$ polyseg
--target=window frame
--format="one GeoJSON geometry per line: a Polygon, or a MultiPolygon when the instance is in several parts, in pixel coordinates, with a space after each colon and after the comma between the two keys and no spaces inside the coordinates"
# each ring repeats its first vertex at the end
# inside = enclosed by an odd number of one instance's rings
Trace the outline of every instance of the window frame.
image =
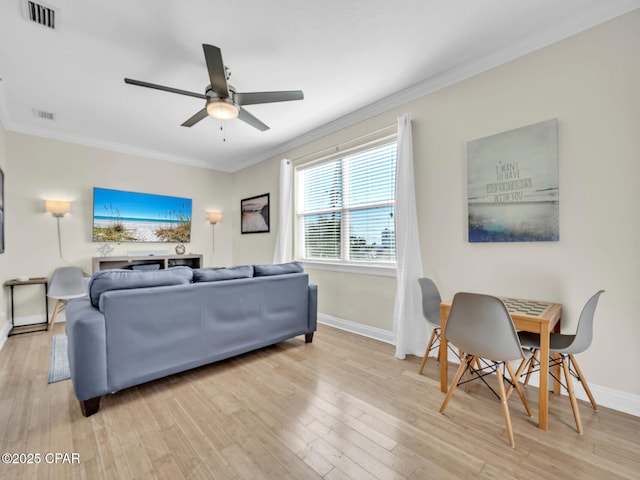
{"type": "MultiPolygon", "coordinates": [[[[294,164],[294,203],[293,207],[294,225],[294,258],[304,264],[305,268],[361,274],[385,276],[396,276],[397,264],[397,251],[394,261],[360,261],[348,259],[350,249],[348,220],[350,211],[389,206],[393,206],[395,225],[395,211],[396,197],[394,184],[394,198],[389,201],[378,201],[355,206],[324,209],[302,213],[302,209],[299,207],[302,197],[302,186],[299,179],[299,172],[305,169],[338,160],[342,162],[345,158],[353,156],[359,153],[392,144],[397,144],[398,140],[397,133],[389,135],[339,151],[335,148],[334,153],[300,163],[294,164]],[[341,238],[341,259],[328,259],[308,258],[304,257],[304,234],[300,227],[300,223],[305,215],[329,212],[331,211],[340,212],[341,218],[340,226],[341,238]]],[[[343,199],[348,189],[348,183],[342,188],[343,199]]],[[[394,244],[395,242],[395,226],[394,228],[394,244]]]]}

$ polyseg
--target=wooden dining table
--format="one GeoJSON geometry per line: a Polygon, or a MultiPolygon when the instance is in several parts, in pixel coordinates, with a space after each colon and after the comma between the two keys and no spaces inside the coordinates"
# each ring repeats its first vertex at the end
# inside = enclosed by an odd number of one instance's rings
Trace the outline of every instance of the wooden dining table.
{"type": "MultiPolygon", "coordinates": [[[[540,334],[540,356],[539,406],[538,425],[541,430],[547,430],[548,426],[549,363],[550,332],[560,332],[560,327],[562,312],[562,305],[554,302],[517,299],[505,297],[500,297],[510,314],[516,329],[540,334]]],[[[441,391],[446,393],[448,388],[448,344],[445,334],[445,328],[452,301],[443,301],[440,305],[441,334],[440,357],[441,391]]],[[[554,390],[559,394],[559,386],[555,381],[554,390]]]]}

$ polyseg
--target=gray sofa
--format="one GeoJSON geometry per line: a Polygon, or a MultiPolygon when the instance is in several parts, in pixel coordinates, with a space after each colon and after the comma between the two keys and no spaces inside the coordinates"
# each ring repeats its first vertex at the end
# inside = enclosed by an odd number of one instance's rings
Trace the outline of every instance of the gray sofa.
{"type": "Polygon", "coordinates": [[[108,270],[94,273],[89,285],[89,297],[69,301],[66,312],[66,331],[68,338],[68,353],[72,384],[84,415],[89,416],[97,412],[102,395],[264,347],[303,334],[307,343],[312,341],[317,321],[317,287],[310,283],[299,262],[289,264],[244,266],[221,269],[191,269],[185,266],[156,271],[108,270]]]}

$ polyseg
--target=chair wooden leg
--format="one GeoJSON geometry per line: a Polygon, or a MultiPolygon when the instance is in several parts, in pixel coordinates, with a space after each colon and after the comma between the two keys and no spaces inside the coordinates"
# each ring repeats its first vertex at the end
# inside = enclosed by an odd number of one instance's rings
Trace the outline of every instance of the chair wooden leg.
{"type": "MultiPolygon", "coordinates": [[[[518,379],[518,382],[520,378],[523,374],[524,369],[528,367],[531,360],[531,358],[527,359],[528,358],[524,358],[521,362],[515,374],[514,385],[518,379]]],[[[509,399],[512,393],[514,388],[513,386],[509,386],[507,390],[507,399],[509,399]]]]}
{"type": "Polygon", "coordinates": [[[537,361],[537,357],[539,350],[535,349],[534,348],[532,356],[529,360],[529,368],[528,368],[524,383],[525,386],[528,385],[529,380],[532,372],[535,366],[535,362],[537,361]]]}
{"type": "MultiPolygon", "coordinates": [[[[558,379],[562,378],[561,377],[561,370],[562,368],[559,360],[561,356],[557,353],[553,353],[550,357],[549,361],[555,364],[552,371],[550,365],[550,374],[552,374],[553,380],[549,379],[553,386],[553,393],[556,395],[561,395],[561,390],[562,384],[558,379]]],[[[549,390],[551,393],[551,385],[549,385],[549,390]]]]}
{"type": "MultiPolygon", "coordinates": [[[[530,418],[532,415],[528,402],[520,385],[518,380],[521,372],[522,365],[522,363],[518,369],[518,373],[514,374],[511,365],[507,362],[505,362],[506,368],[511,378],[513,383],[513,387],[509,386],[509,392],[511,392],[514,387],[519,395],[521,399],[527,413],[530,418]]],[[[510,394],[511,393],[505,395],[506,399],[508,400],[510,394]]]]}
{"type": "Polygon", "coordinates": [[[429,354],[435,338],[436,334],[436,329],[433,329],[429,340],[426,349],[422,362],[420,367],[419,374],[422,374],[425,366],[427,362],[429,354]]]}
{"type": "Polygon", "coordinates": [[[511,447],[515,449],[515,442],[513,433],[512,428],[510,416],[505,390],[503,377],[502,373],[499,368],[496,369],[496,373],[498,384],[498,388],[503,411],[508,436],[511,447]]]}
{"type": "Polygon", "coordinates": [[[479,357],[476,357],[475,362],[474,362],[478,371],[482,371],[483,369],[481,362],[479,357]]]}
{"type": "Polygon", "coordinates": [[[59,312],[63,302],[63,300],[58,299],[56,302],[51,318],[50,323],[50,329],[52,330],[56,320],[57,315],[59,312]]]}
{"type": "Polygon", "coordinates": [[[471,356],[467,358],[460,362],[460,365],[448,390],[447,394],[440,409],[440,413],[444,413],[445,409],[455,390],[459,381],[466,369],[469,363],[472,362],[475,357],[471,356]]]}
{"type": "MultiPolygon", "coordinates": [[[[471,369],[475,367],[473,366],[479,364],[479,358],[474,356],[473,360],[469,362],[468,363],[469,368],[466,369],[461,379],[464,382],[463,389],[465,393],[468,393],[469,389],[470,382],[469,378],[471,374],[471,369]]],[[[461,354],[464,355],[464,353],[461,354]]]]}
{"type": "Polygon", "coordinates": [[[581,421],[579,410],[572,383],[571,376],[569,371],[568,358],[563,355],[561,359],[566,382],[566,386],[570,400],[577,428],[578,433],[582,435],[583,431],[581,421]]]}
{"type": "Polygon", "coordinates": [[[581,370],[573,355],[569,355],[569,360],[575,371],[592,405],[592,406],[597,413],[598,407],[581,370]]]}

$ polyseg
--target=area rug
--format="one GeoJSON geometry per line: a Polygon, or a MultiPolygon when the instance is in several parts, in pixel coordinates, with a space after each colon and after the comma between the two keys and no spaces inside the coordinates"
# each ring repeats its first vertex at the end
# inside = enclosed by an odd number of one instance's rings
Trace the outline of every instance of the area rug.
{"type": "Polygon", "coordinates": [[[70,378],[67,350],[67,336],[63,334],[51,336],[51,346],[48,379],[49,384],[65,380],[70,378]]]}

